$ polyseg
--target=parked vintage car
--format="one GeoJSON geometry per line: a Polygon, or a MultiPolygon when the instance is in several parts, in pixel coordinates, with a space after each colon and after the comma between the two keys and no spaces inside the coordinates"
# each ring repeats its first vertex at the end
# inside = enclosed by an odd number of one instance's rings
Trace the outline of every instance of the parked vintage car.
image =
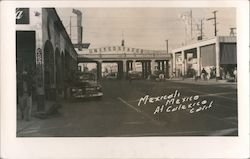
{"type": "Polygon", "coordinates": [[[74,79],[70,87],[70,97],[73,98],[81,98],[98,97],[102,97],[103,95],[102,87],[99,82],[98,82],[95,74],[90,72],[78,72],[74,74],[74,79]]]}
{"type": "Polygon", "coordinates": [[[131,79],[142,79],[142,72],[136,71],[129,71],[128,77],[131,79]]]}

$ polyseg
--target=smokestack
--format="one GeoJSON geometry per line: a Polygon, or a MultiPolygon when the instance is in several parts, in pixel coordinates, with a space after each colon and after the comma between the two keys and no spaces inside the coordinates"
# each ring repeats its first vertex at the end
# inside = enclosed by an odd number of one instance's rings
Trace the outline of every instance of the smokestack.
{"type": "Polygon", "coordinates": [[[81,52],[82,48],[81,46],[82,42],[82,12],[78,10],[75,9],[74,8],[72,12],[77,15],[77,41],[79,45],[78,50],[80,50],[81,52]]]}

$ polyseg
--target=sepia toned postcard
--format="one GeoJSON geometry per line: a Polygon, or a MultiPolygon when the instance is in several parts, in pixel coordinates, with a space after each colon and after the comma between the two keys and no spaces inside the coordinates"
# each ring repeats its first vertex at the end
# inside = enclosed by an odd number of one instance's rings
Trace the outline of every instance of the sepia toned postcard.
{"type": "Polygon", "coordinates": [[[1,38],[1,111],[1,134],[3,158],[56,158],[60,157],[73,158],[195,158],[246,158],[249,154],[249,69],[249,15],[248,1],[218,1],[214,2],[202,1],[189,1],[185,2],[177,1],[134,1],[63,1],[59,3],[55,1],[18,2],[10,1],[4,1],[1,5],[1,38]],[[46,152],[39,152],[43,148],[46,152]]]}

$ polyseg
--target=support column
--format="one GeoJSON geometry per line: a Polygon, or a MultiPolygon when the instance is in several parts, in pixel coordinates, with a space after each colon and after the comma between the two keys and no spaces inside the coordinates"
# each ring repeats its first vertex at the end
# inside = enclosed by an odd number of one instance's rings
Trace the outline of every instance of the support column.
{"type": "Polygon", "coordinates": [[[123,78],[126,79],[127,77],[127,60],[124,60],[122,61],[123,65],[123,78]]]}
{"type": "Polygon", "coordinates": [[[164,61],[161,61],[160,64],[160,70],[163,71],[164,71],[164,61]]]}
{"type": "Polygon", "coordinates": [[[102,79],[102,61],[98,61],[97,64],[97,79],[100,80],[102,79]]]}
{"type": "Polygon", "coordinates": [[[185,74],[185,57],[184,50],[181,51],[182,61],[182,71],[181,69],[182,73],[182,76],[186,75],[185,74]]]}
{"type": "Polygon", "coordinates": [[[201,75],[201,58],[200,47],[197,47],[197,76],[200,77],[201,75]]]}
{"type": "Polygon", "coordinates": [[[169,71],[170,67],[169,60],[166,60],[166,78],[169,78],[170,76],[170,69],[169,71]]]}
{"type": "Polygon", "coordinates": [[[142,76],[144,79],[145,75],[145,65],[144,61],[141,61],[142,65],[142,76]]]}
{"type": "Polygon", "coordinates": [[[163,62],[163,71],[166,72],[167,70],[167,61],[165,59],[163,62]]]}
{"type": "Polygon", "coordinates": [[[133,70],[133,61],[130,62],[131,66],[131,70],[133,70]]]}
{"type": "MultiPolygon", "coordinates": [[[[38,112],[42,112],[45,111],[45,98],[44,81],[44,53],[42,33],[42,27],[41,23],[37,23],[40,25],[36,25],[36,28],[37,26],[35,35],[36,45],[36,79],[35,77],[36,83],[35,81],[36,85],[37,103],[37,110],[38,112]]],[[[42,16],[38,17],[40,18],[39,21],[42,22],[42,16]]],[[[42,9],[39,9],[41,14],[42,10],[42,9]]]]}
{"type": "Polygon", "coordinates": [[[175,53],[173,53],[172,56],[173,57],[172,60],[172,74],[173,72],[175,77],[176,75],[176,60],[175,53]]]}
{"type": "Polygon", "coordinates": [[[155,62],[156,64],[155,60],[151,60],[151,74],[154,74],[155,72],[155,62]]]}
{"type": "Polygon", "coordinates": [[[160,61],[157,61],[157,68],[159,72],[160,70],[160,61]]]}
{"type": "Polygon", "coordinates": [[[147,70],[148,71],[148,75],[152,74],[151,71],[151,62],[149,61],[147,61],[148,65],[147,70]]]}
{"type": "Polygon", "coordinates": [[[169,61],[168,59],[168,77],[171,78],[173,73],[173,69],[171,68],[173,68],[172,64],[173,66],[171,58],[169,61]]]}
{"type": "Polygon", "coordinates": [[[148,77],[147,76],[147,61],[144,61],[144,78],[148,77]]]}
{"type": "Polygon", "coordinates": [[[219,39],[220,38],[216,37],[216,45],[215,43],[216,47],[215,45],[216,59],[216,79],[219,79],[220,77],[220,46],[219,39]]]}
{"type": "Polygon", "coordinates": [[[132,71],[136,71],[135,64],[136,64],[136,60],[133,60],[132,65],[132,71]]]}

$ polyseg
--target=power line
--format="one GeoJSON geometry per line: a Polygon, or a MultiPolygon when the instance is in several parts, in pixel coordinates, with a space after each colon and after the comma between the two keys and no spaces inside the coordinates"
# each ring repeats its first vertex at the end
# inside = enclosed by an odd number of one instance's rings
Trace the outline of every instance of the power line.
{"type": "Polygon", "coordinates": [[[217,36],[217,27],[216,14],[218,11],[213,11],[214,17],[213,18],[209,18],[206,20],[214,20],[214,35],[217,36]]]}

